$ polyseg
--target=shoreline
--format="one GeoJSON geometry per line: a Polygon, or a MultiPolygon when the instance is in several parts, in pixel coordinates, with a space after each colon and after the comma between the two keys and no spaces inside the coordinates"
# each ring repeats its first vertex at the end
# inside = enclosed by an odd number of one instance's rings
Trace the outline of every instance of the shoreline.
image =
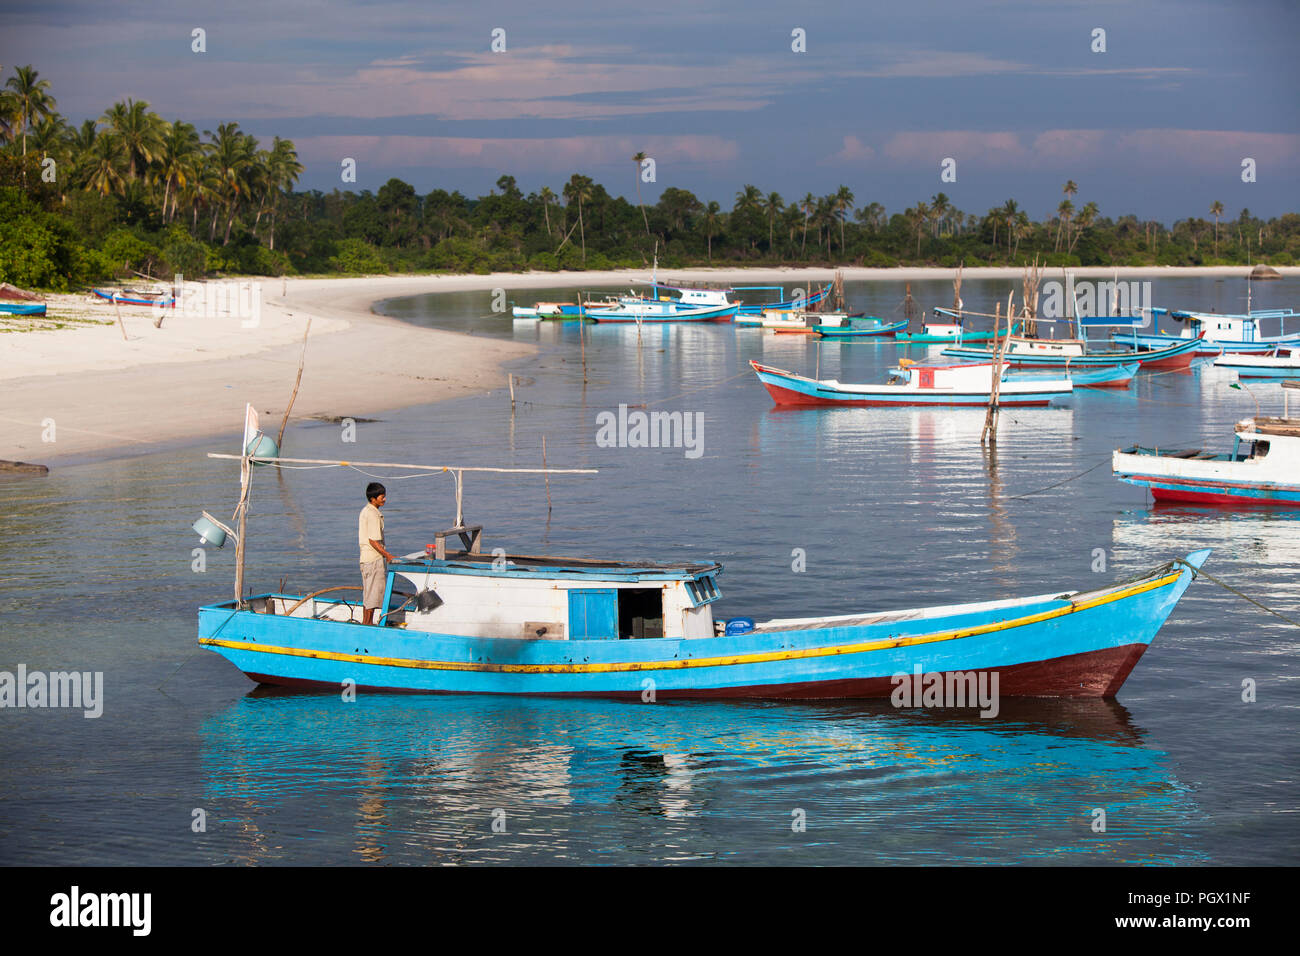
{"type": "MultiPolygon", "coordinates": [[[[489,312],[492,289],[617,286],[647,277],[644,269],[597,271],[229,280],[258,283],[262,288],[261,320],[251,329],[230,316],[164,314],[162,329],[153,327],[154,311],[147,307],[120,307],[128,341],[123,341],[111,304],[95,305],[79,294],[46,296],[56,313],[74,312],[100,321],[77,328],[5,333],[6,362],[0,369],[0,459],[64,465],[145,454],[233,432],[248,400],[257,408],[267,429],[277,428],[293,386],[308,316],[312,317],[303,377],[291,420],[300,422],[323,416],[366,416],[504,387],[504,364],[535,355],[539,347],[506,339],[424,328],[379,314],[374,309],[391,298],[446,292],[482,292],[489,312]],[[54,441],[42,441],[52,421],[54,441]]],[[[663,280],[831,281],[836,268],[772,267],[659,270],[663,280]]],[[[1246,279],[1248,266],[1098,268],[1071,269],[1078,276],[1202,276],[1246,279]]],[[[841,268],[846,281],[951,280],[957,270],[945,267],[841,268]]],[[[963,279],[1020,279],[1024,270],[1013,267],[964,268],[963,279]]],[[[1282,267],[1283,277],[1300,276],[1300,267],[1282,267]]]]}

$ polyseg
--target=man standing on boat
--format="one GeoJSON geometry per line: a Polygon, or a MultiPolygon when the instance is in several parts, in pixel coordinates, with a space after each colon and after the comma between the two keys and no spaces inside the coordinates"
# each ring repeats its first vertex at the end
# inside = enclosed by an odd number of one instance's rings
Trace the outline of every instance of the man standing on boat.
{"type": "Polygon", "coordinates": [[[383,602],[386,578],[386,562],[399,560],[386,549],[384,542],[384,519],[380,510],[386,502],[386,488],[378,482],[371,482],[366,489],[367,505],[360,511],[358,536],[360,551],[360,566],[363,585],[363,624],[371,626],[374,622],[375,612],[383,602]]]}

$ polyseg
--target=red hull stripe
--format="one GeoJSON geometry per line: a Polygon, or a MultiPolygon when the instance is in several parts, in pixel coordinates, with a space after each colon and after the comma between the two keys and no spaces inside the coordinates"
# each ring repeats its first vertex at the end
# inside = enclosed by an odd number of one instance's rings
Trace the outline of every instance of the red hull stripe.
{"type": "MultiPolygon", "coordinates": [[[[988,396],[950,394],[945,401],[920,401],[885,399],[832,399],[815,397],[764,381],[764,385],[777,405],[830,406],[880,407],[900,406],[940,406],[949,405],[988,406],[988,396]]],[[[1050,404],[1050,399],[1001,397],[998,403],[1004,407],[1045,406],[1050,404]]]]}
{"type": "MultiPolygon", "coordinates": [[[[1114,697],[1148,646],[1140,643],[1004,667],[962,672],[998,674],[998,697],[1114,697]]],[[[684,699],[741,698],[803,699],[889,698],[898,685],[891,676],[869,678],[715,688],[658,689],[655,697],[684,699]]],[[[247,676],[260,683],[303,689],[338,691],[340,684],[246,672],[247,676]]],[[[548,696],[641,699],[641,690],[618,692],[580,692],[553,694],[538,692],[522,692],[509,696],[548,696]]],[[[358,690],[371,692],[464,694],[460,691],[440,691],[358,684],[358,690]]]]}
{"type": "MultiPolygon", "coordinates": [[[[1300,493],[1300,485],[1270,485],[1266,486],[1258,484],[1201,479],[1179,476],[1159,476],[1142,474],[1124,475],[1131,480],[1151,482],[1177,483],[1191,486],[1187,491],[1204,489],[1208,494],[1220,489],[1236,488],[1250,491],[1296,493],[1300,493]]],[[[1165,491],[1168,489],[1151,489],[1154,491],[1165,491]]],[[[1277,500],[1271,497],[1267,500],[1277,500]]]]}

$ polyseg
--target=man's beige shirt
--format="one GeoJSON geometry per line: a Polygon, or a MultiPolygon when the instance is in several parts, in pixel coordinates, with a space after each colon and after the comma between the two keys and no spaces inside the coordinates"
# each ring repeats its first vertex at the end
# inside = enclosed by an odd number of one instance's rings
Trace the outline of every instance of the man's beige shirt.
{"type": "Polygon", "coordinates": [[[360,511],[358,536],[360,551],[360,563],[364,564],[373,561],[382,559],[382,555],[369,544],[370,540],[375,540],[384,545],[384,518],[380,510],[370,502],[360,511]]]}

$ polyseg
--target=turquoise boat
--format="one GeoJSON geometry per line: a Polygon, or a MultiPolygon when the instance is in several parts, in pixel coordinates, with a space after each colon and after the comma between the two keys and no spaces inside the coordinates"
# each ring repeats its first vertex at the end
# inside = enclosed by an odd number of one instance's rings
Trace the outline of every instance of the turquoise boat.
{"type": "Polygon", "coordinates": [[[44,303],[34,304],[20,304],[0,302],[0,313],[7,314],[29,316],[42,316],[46,315],[47,308],[44,303]]]}
{"type": "Polygon", "coordinates": [[[815,326],[813,330],[818,337],[837,339],[847,339],[877,337],[891,337],[908,326],[906,320],[888,323],[878,318],[873,317],[863,320],[855,320],[844,326],[835,326],[823,325],[815,326]]]}
{"type": "Polygon", "coordinates": [[[198,612],[198,645],[226,658],[254,682],[285,687],[401,692],[630,698],[888,698],[907,681],[991,685],[1000,697],[1114,697],[1210,554],[1206,549],[1162,564],[1136,577],[1097,588],[937,607],[755,621],[745,617],[717,618],[719,563],[647,563],[465,552],[409,555],[388,566],[384,613],[365,626],[358,602],[318,593],[263,592],[245,599],[204,605],[198,612]]]}

